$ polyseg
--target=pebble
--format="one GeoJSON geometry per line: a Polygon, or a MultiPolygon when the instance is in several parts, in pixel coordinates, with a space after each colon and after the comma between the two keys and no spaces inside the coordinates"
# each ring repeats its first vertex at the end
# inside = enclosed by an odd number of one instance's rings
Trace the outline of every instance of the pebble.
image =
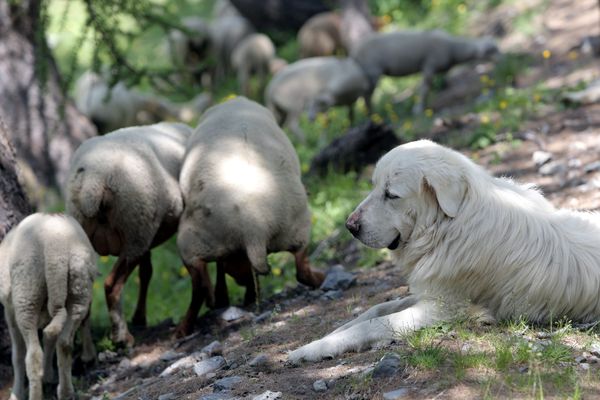
{"type": "Polygon", "coordinates": [[[203,348],[202,348],[201,352],[203,352],[209,355],[209,356],[222,355],[223,349],[222,344],[218,341],[213,341],[213,342],[203,348]]]}
{"type": "Polygon", "coordinates": [[[259,369],[261,369],[269,366],[270,362],[268,356],[262,353],[256,355],[249,363],[250,366],[259,369]]]}
{"type": "Polygon", "coordinates": [[[395,375],[399,372],[401,365],[401,359],[399,355],[395,353],[386,353],[381,359],[373,369],[372,378],[384,378],[391,377],[395,375]]]}
{"type": "Polygon", "coordinates": [[[337,300],[343,297],[343,291],[341,290],[332,290],[326,292],[320,296],[321,299],[326,300],[337,300]]]}
{"type": "Polygon", "coordinates": [[[117,367],[117,369],[122,370],[126,370],[132,367],[132,363],[130,359],[126,358],[123,358],[119,363],[117,367]]]}
{"type": "Polygon", "coordinates": [[[590,366],[589,363],[584,362],[579,364],[580,368],[584,370],[589,370],[590,366]]]}
{"type": "Polygon", "coordinates": [[[252,400],[273,400],[277,399],[282,398],[282,392],[273,392],[269,390],[267,390],[267,391],[263,393],[252,398],[252,400]]]}
{"type": "Polygon", "coordinates": [[[552,154],[548,152],[537,150],[539,151],[535,151],[532,155],[532,159],[536,166],[540,166],[545,164],[551,160],[552,158],[552,154]]]}
{"type": "Polygon", "coordinates": [[[325,291],[334,290],[346,290],[351,286],[356,283],[356,276],[353,274],[346,271],[342,265],[339,264],[331,268],[321,286],[320,289],[325,291]]]}
{"type": "Polygon", "coordinates": [[[221,356],[217,356],[204,360],[194,364],[193,369],[197,376],[203,376],[211,372],[218,370],[223,367],[227,364],[225,359],[221,356]]]}
{"type": "Polygon", "coordinates": [[[169,376],[173,374],[182,369],[191,368],[196,363],[206,358],[207,357],[206,353],[199,352],[195,352],[185,357],[180,359],[172,364],[164,370],[160,375],[160,377],[164,377],[169,376]]]}
{"type": "Polygon", "coordinates": [[[552,161],[541,166],[538,171],[542,175],[546,176],[555,175],[566,171],[566,169],[565,165],[561,163],[556,161],[552,161]]]}
{"type": "Polygon", "coordinates": [[[261,323],[265,321],[272,316],[272,312],[270,311],[265,311],[254,318],[253,321],[255,323],[261,323]]]}
{"type": "Polygon", "coordinates": [[[586,362],[586,357],[582,356],[578,356],[576,357],[575,358],[575,362],[579,364],[579,363],[583,363],[586,362]]]}
{"type": "Polygon", "coordinates": [[[585,165],[584,168],[584,172],[589,173],[600,170],[600,161],[596,161],[585,165]]]}
{"type": "Polygon", "coordinates": [[[248,315],[248,313],[241,309],[237,307],[233,306],[231,306],[221,313],[220,318],[225,321],[227,322],[231,322],[242,318],[248,315]]]}
{"type": "Polygon", "coordinates": [[[177,398],[177,396],[173,393],[165,393],[167,394],[163,394],[158,397],[158,400],[173,400],[177,398]]]}
{"type": "Polygon", "coordinates": [[[600,343],[596,342],[597,343],[593,343],[590,347],[590,353],[595,356],[598,357],[600,357],[600,343]]]}
{"type": "Polygon", "coordinates": [[[201,397],[197,400],[230,400],[239,399],[236,397],[232,397],[230,393],[226,392],[219,392],[210,394],[201,397]]]}
{"type": "Polygon", "coordinates": [[[218,380],[214,382],[214,391],[217,392],[231,390],[238,384],[242,382],[242,377],[238,376],[232,376],[230,377],[226,377],[218,380]]]}
{"type": "Polygon", "coordinates": [[[316,381],[313,384],[313,388],[315,392],[325,392],[327,389],[327,385],[325,381],[321,379],[316,381]]]}
{"type": "Polygon", "coordinates": [[[382,397],[386,400],[394,400],[401,399],[409,394],[410,391],[406,388],[400,388],[393,391],[384,393],[382,397]]]}
{"type": "Polygon", "coordinates": [[[172,350],[167,350],[166,352],[162,353],[159,357],[161,361],[171,361],[180,358],[185,355],[182,353],[176,352],[172,350]]]}
{"type": "Polygon", "coordinates": [[[550,332],[541,331],[539,332],[538,332],[534,335],[539,339],[548,339],[552,337],[552,335],[550,332]]]}
{"type": "Polygon", "coordinates": [[[104,350],[106,351],[101,352],[98,354],[98,358],[99,362],[103,362],[110,361],[118,357],[118,354],[115,352],[108,350],[104,350]]]}

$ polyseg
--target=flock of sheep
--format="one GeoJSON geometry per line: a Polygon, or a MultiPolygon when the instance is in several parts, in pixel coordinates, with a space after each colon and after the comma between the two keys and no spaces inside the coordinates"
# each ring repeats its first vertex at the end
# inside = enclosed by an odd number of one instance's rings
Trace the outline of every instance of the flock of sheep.
{"type": "Polygon", "coordinates": [[[190,334],[202,303],[218,308],[228,305],[226,273],[246,288],[245,304],[254,303],[259,289],[256,274],[268,274],[267,253],[289,250],[295,255],[297,281],[318,288],[325,275],[310,268],[307,255],[310,230],[310,218],[306,191],[303,187],[298,156],[281,126],[301,135],[297,118],[307,110],[310,117],[335,105],[352,105],[358,97],[364,97],[369,107],[371,95],[381,75],[401,76],[421,71],[424,75],[421,97],[415,111],[422,110],[432,76],[456,64],[493,55],[498,51],[492,40],[458,38],[439,31],[374,33],[346,52],[351,56],[342,58],[332,55],[344,45],[340,37],[340,21],[334,12],[313,17],[299,33],[302,56],[315,56],[284,66],[268,36],[256,33],[247,21],[224,1],[211,24],[192,18],[183,23],[198,36],[172,32],[169,40],[180,65],[190,62],[190,50],[208,45],[217,58],[216,82],[232,70],[236,72],[243,93],[248,94],[250,76],[257,75],[263,79],[276,70],[264,93],[267,108],[242,96],[207,109],[194,130],[184,123],[165,122],[137,127],[141,111],[149,121],[172,119],[187,121],[184,110],[204,111],[208,104],[204,97],[183,106],[157,100],[124,87],[109,88],[99,76],[87,75],[78,87],[78,105],[98,124],[114,132],[85,141],[73,156],[66,191],[66,215],[33,214],[21,222],[0,244],[0,294],[11,336],[14,374],[13,399],[26,399],[25,376],[29,382],[29,400],[42,399],[42,382],[55,382],[52,364],[56,347],[59,374],[58,399],[72,397],[71,358],[74,332],[82,325],[83,359],[93,359],[95,354],[88,323],[93,281],[96,276],[96,253],[119,257],[104,284],[114,343],[134,344],[119,304],[123,285],[136,266],[140,266],[140,291],[133,322],[141,326],[146,324],[146,296],[152,273],[150,250],[177,233],[177,247],[192,280],[192,295],[188,311],[175,331],[178,336],[190,334]],[[207,272],[207,262],[217,261],[217,280],[214,290],[207,272]],[[36,330],[43,328],[43,350],[36,330]]]}

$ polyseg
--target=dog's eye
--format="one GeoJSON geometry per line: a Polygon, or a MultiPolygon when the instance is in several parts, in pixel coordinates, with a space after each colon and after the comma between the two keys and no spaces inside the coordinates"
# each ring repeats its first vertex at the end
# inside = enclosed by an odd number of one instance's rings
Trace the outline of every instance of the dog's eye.
{"type": "Polygon", "coordinates": [[[389,192],[389,190],[385,190],[385,192],[384,194],[386,199],[398,199],[401,197],[389,192]]]}

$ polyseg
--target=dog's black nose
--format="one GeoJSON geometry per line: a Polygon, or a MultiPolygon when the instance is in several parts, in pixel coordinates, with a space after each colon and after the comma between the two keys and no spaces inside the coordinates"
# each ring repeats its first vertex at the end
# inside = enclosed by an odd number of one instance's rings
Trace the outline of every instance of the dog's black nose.
{"type": "Polygon", "coordinates": [[[357,213],[352,213],[346,222],[346,227],[355,237],[359,234],[360,230],[360,215],[357,213]]]}

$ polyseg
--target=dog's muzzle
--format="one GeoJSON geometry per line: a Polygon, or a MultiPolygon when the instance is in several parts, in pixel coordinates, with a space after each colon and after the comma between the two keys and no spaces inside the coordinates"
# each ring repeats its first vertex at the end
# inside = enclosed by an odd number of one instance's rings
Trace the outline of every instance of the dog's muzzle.
{"type": "Polygon", "coordinates": [[[387,247],[388,249],[393,250],[397,249],[400,243],[401,237],[400,233],[387,247]]]}

